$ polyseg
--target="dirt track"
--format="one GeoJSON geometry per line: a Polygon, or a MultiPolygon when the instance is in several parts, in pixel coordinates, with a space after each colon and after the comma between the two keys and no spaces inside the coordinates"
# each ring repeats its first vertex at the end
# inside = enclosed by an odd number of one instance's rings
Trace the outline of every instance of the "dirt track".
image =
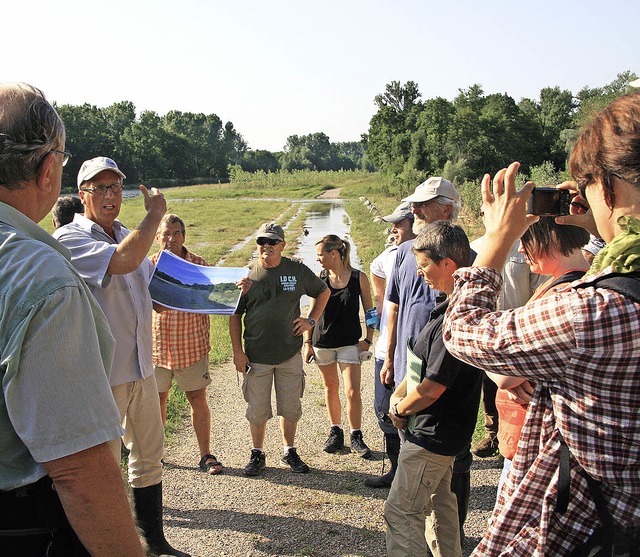
{"type": "MultiPolygon", "coordinates": [[[[353,454],[330,455],[322,451],[328,428],[321,381],[317,367],[306,365],[307,387],[303,402],[303,416],[299,424],[296,442],[299,454],[313,468],[309,474],[296,475],[279,463],[281,440],[276,419],[269,421],[266,440],[267,470],[257,478],[243,477],[242,470],[248,460],[251,444],[247,421],[244,416],[245,406],[232,364],[226,364],[212,369],[213,384],[207,389],[213,419],[212,449],[225,466],[224,474],[217,476],[208,476],[197,469],[198,454],[196,442],[188,418],[173,444],[166,449],[164,483],[165,525],[167,537],[176,548],[189,552],[195,557],[224,556],[248,556],[381,557],[385,555],[384,526],[382,510],[387,491],[367,488],[361,482],[367,475],[380,473],[382,464],[382,438],[371,409],[373,370],[372,362],[363,365],[364,439],[375,452],[372,460],[364,460],[353,454]]],[[[501,465],[498,458],[475,461],[472,473],[472,495],[466,529],[465,555],[469,555],[483,533],[493,503],[501,465]]]]}

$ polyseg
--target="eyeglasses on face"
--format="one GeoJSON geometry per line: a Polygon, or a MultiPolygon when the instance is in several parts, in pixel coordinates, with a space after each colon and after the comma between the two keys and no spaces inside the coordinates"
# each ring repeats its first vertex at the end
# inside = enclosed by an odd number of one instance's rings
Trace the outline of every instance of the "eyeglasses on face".
{"type": "Polygon", "coordinates": [[[62,166],[65,167],[68,162],[72,156],[73,155],[69,152],[67,151],[55,150],[50,151],[52,152],[64,155],[63,156],[62,166]]]}
{"type": "Polygon", "coordinates": [[[281,241],[281,240],[266,238],[261,237],[256,239],[256,243],[261,246],[265,246],[263,245],[267,244],[270,246],[274,246],[282,242],[281,241]]]}
{"type": "Polygon", "coordinates": [[[81,192],[82,191],[88,192],[94,195],[105,196],[108,190],[111,190],[114,195],[119,193],[122,191],[123,187],[121,183],[115,183],[108,185],[101,184],[91,187],[85,187],[81,188],[81,192]]]}

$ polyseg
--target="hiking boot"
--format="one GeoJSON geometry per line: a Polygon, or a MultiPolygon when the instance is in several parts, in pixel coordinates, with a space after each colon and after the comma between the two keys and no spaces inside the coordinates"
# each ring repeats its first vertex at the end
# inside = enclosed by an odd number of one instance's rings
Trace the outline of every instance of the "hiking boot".
{"type": "Polygon", "coordinates": [[[332,426],[327,440],[323,450],[328,453],[334,453],[344,449],[344,432],[340,427],[336,426],[332,426]]]}
{"type": "Polygon", "coordinates": [[[490,457],[496,455],[498,452],[498,446],[499,442],[496,434],[489,434],[480,441],[474,447],[471,451],[473,454],[479,457],[484,458],[490,457]]]}
{"type": "Polygon", "coordinates": [[[369,458],[371,455],[371,451],[364,441],[360,429],[350,434],[351,451],[356,453],[362,458],[369,458]]]}
{"type": "Polygon", "coordinates": [[[305,473],[309,472],[309,468],[307,464],[304,463],[297,453],[296,448],[290,448],[286,454],[282,456],[281,461],[282,463],[290,466],[292,472],[297,473],[305,473]]]}
{"type": "Polygon", "coordinates": [[[379,476],[374,476],[367,478],[363,482],[365,486],[372,488],[390,488],[392,483],[395,476],[395,470],[391,470],[384,474],[379,476]]]}
{"type": "Polygon", "coordinates": [[[257,476],[261,470],[263,470],[266,466],[266,459],[265,454],[263,451],[256,449],[252,449],[250,458],[249,462],[245,467],[243,471],[245,476],[257,476]]]}

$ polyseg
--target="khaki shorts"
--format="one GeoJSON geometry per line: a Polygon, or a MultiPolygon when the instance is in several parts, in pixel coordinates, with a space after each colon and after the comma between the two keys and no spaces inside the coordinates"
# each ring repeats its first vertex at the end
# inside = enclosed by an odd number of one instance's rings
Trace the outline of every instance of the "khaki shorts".
{"type": "Polygon", "coordinates": [[[352,345],[335,348],[325,348],[313,347],[317,365],[322,366],[331,364],[336,362],[346,364],[360,364],[361,362],[359,355],[360,351],[358,345],[352,345]]]}
{"type": "Polygon", "coordinates": [[[212,382],[209,374],[208,365],[208,355],[193,365],[183,369],[179,369],[171,370],[154,365],[154,369],[158,386],[158,392],[166,392],[170,390],[172,380],[174,377],[179,388],[186,392],[199,390],[205,388],[212,382]]]}
{"type": "Polygon", "coordinates": [[[301,399],[303,395],[305,386],[305,378],[301,353],[297,353],[294,357],[278,365],[256,363],[250,362],[251,370],[246,374],[242,384],[242,388],[244,399],[248,403],[246,417],[251,424],[262,424],[272,417],[271,396],[272,386],[275,382],[277,414],[292,422],[297,422],[302,415],[302,408],[301,399]]]}

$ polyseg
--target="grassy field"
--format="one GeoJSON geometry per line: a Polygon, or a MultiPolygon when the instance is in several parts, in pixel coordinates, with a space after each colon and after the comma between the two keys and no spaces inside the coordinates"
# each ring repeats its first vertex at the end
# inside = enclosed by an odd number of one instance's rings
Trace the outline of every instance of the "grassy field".
{"type": "MultiPolygon", "coordinates": [[[[345,208],[351,220],[351,235],[358,248],[363,270],[368,271],[369,264],[384,248],[388,223],[374,222],[376,212],[369,209],[360,198],[365,198],[383,215],[391,213],[401,200],[389,192],[388,188],[377,175],[358,172],[299,172],[292,175],[245,175],[237,183],[189,186],[168,189],[164,192],[167,200],[168,212],[178,214],[186,223],[186,246],[213,265],[225,258],[220,264],[224,266],[243,267],[251,259],[256,245],[251,241],[236,251],[230,251],[233,247],[251,237],[263,222],[288,223],[286,256],[295,254],[308,208],[294,200],[312,199],[328,189],[341,188],[341,197],[346,200],[345,208]]],[[[228,316],[212,316],[210,364],[215,365],[228,360],[232,354],[228,330],[228,316]]],[[[132,230],[142,219],[145,213],[141,197],[124,198],[119,219],[132,230]]],[[[187,401],[182,392],[172,389],[168,405],[168,434],[187,411],[187,401]]],[[[463,209],[460,221],[472,240],[483,232],[477,215],[477,202],[473,199],[470,209],[463,209]]],[[[48,232],[53,230],[50,215],[40,223],[48,232]]],[[[159,246],[154,245],[149,253],[155,252],[159,246]]]]}

